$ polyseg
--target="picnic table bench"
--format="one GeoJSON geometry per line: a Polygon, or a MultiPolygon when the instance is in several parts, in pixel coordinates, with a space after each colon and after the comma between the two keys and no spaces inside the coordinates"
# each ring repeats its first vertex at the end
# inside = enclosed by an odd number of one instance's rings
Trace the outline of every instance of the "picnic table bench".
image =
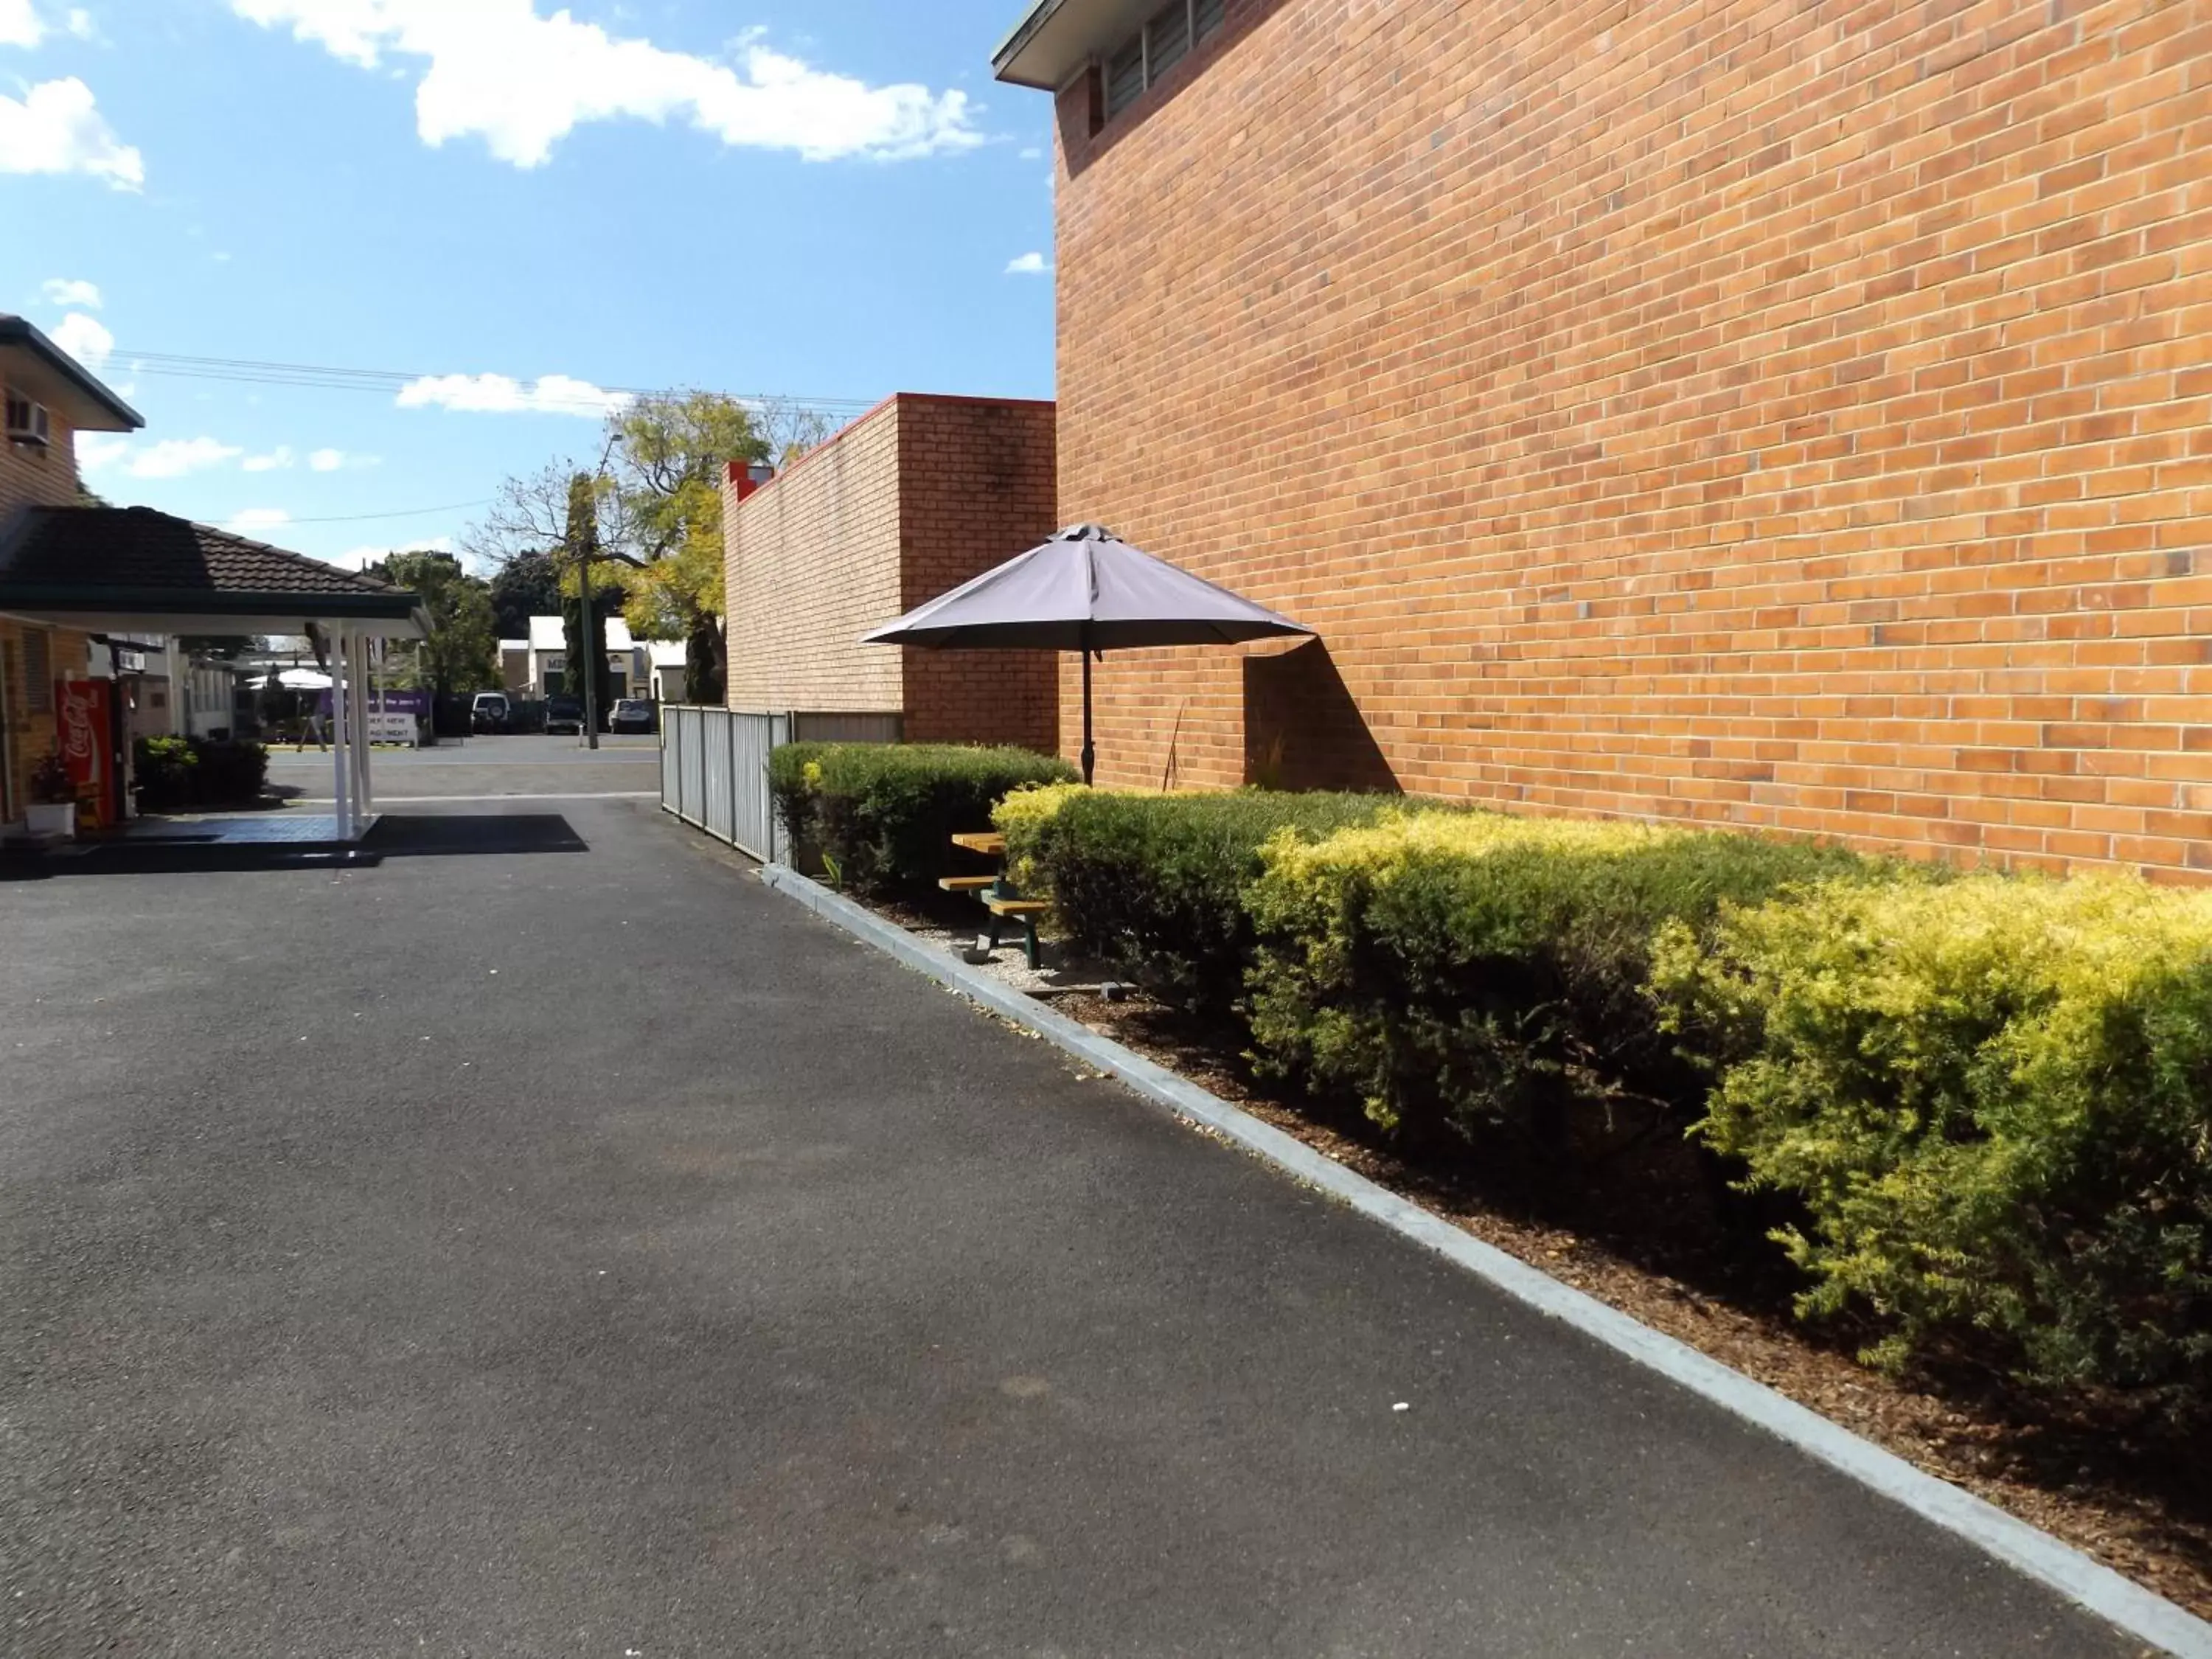
{"type": "Polygon", "coordinates": [[[964,832],[950,837],[955,848],[1000,860],[1000,869],[989,875],[942,877],[938,883],[942,890],[975,895],[991,916],[987,933],[978,936],[978,951],[995,951],[1004,922],[1018,921],[1023,929],[1025,960],[1034,972],[1041,964],[1035,918],[1050,908],[1046,901],[1022,897],[1006,878],[1003,862],[1006,851],[1006,836],[998,832],[964,832]]]}

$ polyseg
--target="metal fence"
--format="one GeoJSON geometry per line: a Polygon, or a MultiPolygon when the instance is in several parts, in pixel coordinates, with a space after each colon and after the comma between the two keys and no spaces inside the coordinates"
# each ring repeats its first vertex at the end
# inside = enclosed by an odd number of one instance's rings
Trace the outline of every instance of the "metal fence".
{"type": "Polygon", "coordinates": [[[758,860],[773,862],[782,855],[782,834],[775,818],[767,772],[772,750],[790,741],[794,717],[789,714],[739,714],[724,708],[665,704],[661,710],[661,802],[665,811],[758,860]]]}
{"type": "Polygon", "coordinates": [[[902,740],[903,717],[896,713],[749,713],[703,706],[662,704],[659,710],[661,747],[661,803],[665,811],[758,860],[779,862],[788,854],[782,827],[777,821],[769,783],[769,760],[774,750],[793,742],[896,743],[902,740]]]}

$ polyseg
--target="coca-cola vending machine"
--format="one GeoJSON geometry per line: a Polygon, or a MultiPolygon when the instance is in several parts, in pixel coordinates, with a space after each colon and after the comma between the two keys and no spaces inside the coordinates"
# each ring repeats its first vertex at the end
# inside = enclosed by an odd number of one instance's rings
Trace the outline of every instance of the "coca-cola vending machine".
{"type": "Polygon", "coordinates": [[[64,680],[59,683],[59,746],[70,777],[77,791],[82,828],[105,829],[122,822],[122,800],[112,748],[115,686],[109,680],[64,680]]]}

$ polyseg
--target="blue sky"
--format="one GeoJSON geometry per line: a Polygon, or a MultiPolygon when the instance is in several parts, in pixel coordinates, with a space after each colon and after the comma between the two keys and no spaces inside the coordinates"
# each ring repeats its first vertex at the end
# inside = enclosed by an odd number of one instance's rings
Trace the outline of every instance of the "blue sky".
{"type": "Polygon", "coordinates": [[[1053,392],[1048,100],[990,80],[988,54],[1020,14],[1024,0],[0,0],[0,309],[17,310],[88,359],[149,418],[137,439],[88,443],[88,481],[104,495],[240,527],[324,558],[454,540],[502,477],[593,447],[599,390],[686,386],[868,401],[897,389],[1044,397],[1053,392]],[[425,378],[345,389],[162,374],[156,355],[371,369],[425,378]]]}

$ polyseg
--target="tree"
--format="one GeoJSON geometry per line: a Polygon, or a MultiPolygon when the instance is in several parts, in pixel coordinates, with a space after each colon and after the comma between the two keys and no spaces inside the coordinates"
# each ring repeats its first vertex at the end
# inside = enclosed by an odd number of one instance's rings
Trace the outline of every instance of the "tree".
{"type": "Polygon", "coordinates": [[[625,611],[634,632],[648,638],[683,639],[686,646],[688,700],[720,703],[726,675],[721,503],[724,470],[732,461],[747,465],[769,460],[771,452],[747,407],[720,393],[693,392],[641,398],[610,420],[610,448],[615,463],[605,495],[607,541],[634,565],[625,611]]]}
{"type": "Polygon", "coordinates": [[[591,475],[579,471],[570,480],[567,525],[562,544],[563,632],[568,670],[563,690],[568,695],[584,697],[584,672],[590,672],[593,709],[603,720],[611,708],[612,684],[605,641],[605,621],[621,605],[622,589],[612,585],[602,590],[594,575],[588,616],[583,602],[584,574],[602,559],[598,524],[599,491],[591,475]]]}
{"type": "Polygon", "coordinates": [[[532,549],[518,553],[498,567],[489,583],[498,636],[502,639],[526,638],[531,617],[559,614],[562,597],[561,569],[558,562],[546,552],[532,549]]]}
{"type": "Polygon", "coordinates": [[[430,631],[425,640],[397,643],[387,658],[394,680],[454,696],[495,687],[500,684],[496,625],[489,583],[468,573],[458,557],[441,551],[397,552],[366,573],[418,596],[430,620],[430,631]]]}
{"type": "MultiPolygon", "coordinates": [[[[468,550],[506,566],[534,550],[557,548],[563,594],[574,594],[578,568],[572,530],[580,521],[577,483],[580,476],[590,490],[595,540],[593,586],[620,586],[633,629],[642,637],[684,640],[687,645],[688,694],[702,701],[720,702],[726,670],[720,509],[722,471],[728,464],[764,462],[774,453],[747,405],[720,393],[690,392],[642,397],[609,417],[598,466],[580,471],[569,463],[552,463],[536,474],[507,480],[484,520],[469,533],[468,550]]],[[[827,422],[813,411],[771,404],[764,415],[787,447],[803,447],[827,422]]]]}

